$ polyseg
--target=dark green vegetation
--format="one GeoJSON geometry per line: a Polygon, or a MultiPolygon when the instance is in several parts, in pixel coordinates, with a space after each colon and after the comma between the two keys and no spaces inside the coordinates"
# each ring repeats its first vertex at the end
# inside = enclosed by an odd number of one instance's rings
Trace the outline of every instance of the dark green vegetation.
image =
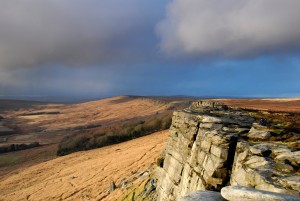
{"type": "Polygon", "coordinates": [[[0,147],[0,153],[4,153],[14,151],[18,151],[32,148],[40,146],[39,142],[32,142],[34,143],[26,144],[13,144],[5,146],[0,147]]]}
{"type": "Polygon", "coordinates": [[[69,154],[78,151],[88,150],[119,143],[130,140],[153,133],[159,131],[164,130],[169,128],[171,124],[172,112],[165,112],[167,113],[158,114],[142,119],[138,119],[129,121],[124,123],[119,126],[111,127],[107,127],[101,128],[94,132],[86,133],[88,132],[83,132],[73,135],[65,137],[61,142],[58,147],[57,155],[61,156],[69,154]]]}

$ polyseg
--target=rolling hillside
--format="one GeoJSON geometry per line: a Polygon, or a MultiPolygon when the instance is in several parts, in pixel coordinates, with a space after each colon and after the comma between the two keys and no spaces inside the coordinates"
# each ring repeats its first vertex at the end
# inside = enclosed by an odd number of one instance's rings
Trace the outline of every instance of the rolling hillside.
{"type": "Polygon", "coordinates": [[[122,179],[126,179],[131,177],[137,173],[145,172],[158,156],[166,144],[168,132],[164,131],[123,143],[85,152],[79,152],[36,165],[23,170],[13,172],[1,178],[0,187],[0,200],[55,200],[104,200],[111,201],[126,193],[126,189],[119,189],[109,194],[110,181],[114,181],[118,186],[122,179]]]}

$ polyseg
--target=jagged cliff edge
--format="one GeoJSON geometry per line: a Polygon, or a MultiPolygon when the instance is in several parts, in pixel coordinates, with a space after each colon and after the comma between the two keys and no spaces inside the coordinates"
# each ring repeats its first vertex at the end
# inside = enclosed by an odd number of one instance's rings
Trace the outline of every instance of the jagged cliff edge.
{"type": "MultiPolygon", "coordinates": [[[[300,178],[299,174],[300,154],[299,147],[290,147],[291,143],[284,141],[271,141],[272,137],[286,136],[285,130],[283,124],[271,122],[267,125],[261,125],[257,123],[256,113],[253,112],[227,106],[217,102],[202,101],[192,103],[189,109],[174,112],[168,143],[165,152],[165,157],[162,169],[158,168],[157,173],[158,181],[157,190],[158,196],[157,200],[161,201],[170,200],[178,200],[182,197],[194,191],[199,190],[220,191],[223,187],[235,185],[249,187],[255,189],[291,195],[295,200],[299,196],[300,188],[300,178]]],[[[299,143],[299,134],[295,133],[289,134],[290,138],[294,139],[294,143],[299,143]]]]}

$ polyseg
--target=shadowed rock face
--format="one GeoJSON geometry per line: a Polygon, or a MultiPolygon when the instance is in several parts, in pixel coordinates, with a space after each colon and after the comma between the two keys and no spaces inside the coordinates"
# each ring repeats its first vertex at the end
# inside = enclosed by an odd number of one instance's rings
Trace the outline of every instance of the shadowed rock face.
{"type": "Polygon", "coordinates": [[[204,101],[192,103],[190,108],[180,111],[174,112],[163,168],[159,168],[158,173],[158,200],[177,200],[189,193],[198,190],[203,190],[220,191],[221,188],[228,185],[241,185],[274,192],[285,193],[299,196],[300,187],[299,164],[299,151],[291,150],[287,144],[283,142],[269,142],[270,137],[273,135],[274,125],[270,126],[261,126],[256,123],[254,112],[250,112],[235,108],[228,107],[219,103],[204,101]]]}

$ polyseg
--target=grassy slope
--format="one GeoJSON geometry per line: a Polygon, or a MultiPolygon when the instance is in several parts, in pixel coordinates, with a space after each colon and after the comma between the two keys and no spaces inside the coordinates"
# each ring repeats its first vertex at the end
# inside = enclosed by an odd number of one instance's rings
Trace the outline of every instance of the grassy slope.
{"type": "Polygon", "coordinates": [[[124,193],[125,189],[116,190],[112,193],[108,193],[110,181],[115,181],[117,185],[124,179],[128,178],[137,172],[143,172],[153,163],[160,153],[166,142],[168,132],[164,131],[123,143],[85,152],[79,152],[33,166],[21,171],[17,171],[13,172],[1,179],[0,188],[0,200],[23,200],[27,199],[34,200],[82,200],[87,199],[96,200],[100,199],[107,200],[115,200],[124,193]]]}
{"type": "MultiPolygon", "coordinates": [[[[107,170],[104,163],[100,165],[97,161],[102,161],[101,156],[107,155],[107,160],[116,158],[108,152],[100,152],[100,150],[109,150],[116,153],[119,147],[143,139],[148,139],[159,140],[148,136],[118,145],[110,146],[117,148],[113,150],[107,147],[92,151],[86,152],[82,152],[43,163],[41,161],[52,159],[55,155],[47,156],[47,154],[56,149],[55,145],[49,145],[48,150],[42,150],[38,148],[30,150],[26,150],[20,154],[16,152],[6,158],[14,158],[17,153],[18,157],[16,161],[10,160],[9,165],[2,173],[12,172],[5,176],[1,175],[2,166],[0,169],[0,177],[3,179],[0,185],[0,191],[4,193],[2,198],[12,198],[21,200],[30,194],[34,194],[32,198],[36,196],[44,196],[45,200],[50,200],[53,193],[54,198],[63,198],[71,200],[75,198],[80,200],[80,196],[104,197],[108,195],[113,197],[107,197],[107,200],[114,200],[118,195],[122,195],[125,192],[117,191],[109,195],[107,191],[110,181],[116,179],[117,182],[124,177],[130,176],[130,170],[135,167],[135,162],[127,163],[121,166],[107,166],[115,172],[107,172],[108,177],[102,177],[102,172],[107,170]],[[93,171],[99,171],[92,177],[97,177],[94,184],[90,183],[89,178],[91,179],[92,175],[87,174],[89,170],[94,175],[93,171]],[[50,188],[52,195],[48,192],[44,193],[42,189],[38,190],[43,185],[50,188]],[[62,185],[66,192],[62,192],[57,184],[62,185]],[[90,155],[94,159],[88,164],[90,155]],[[104,185],[99,189],[94,185],[104,185]],[[29,159],[34,156],[41,156],[31,160],[29,159]],[[89,169],[89,166],[94,167],[98,170],[89,169]],[[29,167],[40,162],[40,165],[29,167]],[[101,178],[107,183],[102,183],[101,178]],[[13,169],[18,169],[18,171],[13,171],[13,169]],[[74,178],[76,182],[71,182],[74,178]],[[126,174],[123,172],[126,168],[126,174]],[[11,193],[13,190],[16,194],[11,193]],[[46,179],[46,182],[41,181],[46,179]],[[81,166],[82,163],[86,164],[81,166]]],[[[137,100],[130,98],[116,97],[114,98],[74,105],[50,105],[46,107],[39,107],[33,111],[51,112],[59,110],[60,114],[19,116],[32,111],[27,109],[22,109],[7,115],[24,123],[25,128],[27,124],[34,126],[45,126],[46,132],[42,139],[46,141],[52,138],[56,139],[56,133],[58,136],[66,134],[56,130],[65,129],[66,125],[71,127],[88,124],[92,122],[105,124],[118,123],[118,119],[130,119],[136,116],[144,114],[154,114],[157,112],[164,111],[167,107],[164,102],[158,101],[153,101],[141,98],[137,100]]],[[[279,111],[300,112],[300,101],[296,99],[292,100],[269,100],[247,99],[236,99],[232,100],[220,100],[227,104],[246,108],[272,110],[279,111]]],[[[130,152],[139,152],[142,147],[148,148],[148,142],[144,142],[127,149],[130,152]]],[[[124,161],[122,157],[129,153],[118,155],[120,161],[124,161]]],[[[148,161],[141,166],[146,168],[151,163],[148,161]]],[[[130,157],[134,160],[135,155],[127,155],[130,157]]],[[[165,137],[163,140],[159,144],[165,143],[165,137]]],[[[151,146],[151,140],[148,140],[151,146]]],[[[150,159],[154,159],[149,155],[150,159]]]]}
{"type": "Polygon", "coordinates": [[[8,158],[13,158],[18,155],[17,159],[9,163],[5,162],[0,168],[0,176],[17,169],[22,169],[51,159],[56,158],[57,145],[64,136],[79,132],[86,133],[97,133],[100,128],[85,129],[87,126],[101,124],[112,128],[124,121],[129,121],[134,118],[146,118],[157,113],[166,111],[170,106],[170,101],[153,100],[148,98],[122,97],[115,97],[106,99],[78,104],[56,104],[16,101],[2,101],[2,110],[6,104],[7,110],[0,112],[8,121],[7,123],[14,128],[16,127],[20,131],[15,135],[9,136],[8,141],[1,144],[22,143],[28,143],[37,141],[45,145],[37,148],[15,152],[0,154],[8,158]]]}

